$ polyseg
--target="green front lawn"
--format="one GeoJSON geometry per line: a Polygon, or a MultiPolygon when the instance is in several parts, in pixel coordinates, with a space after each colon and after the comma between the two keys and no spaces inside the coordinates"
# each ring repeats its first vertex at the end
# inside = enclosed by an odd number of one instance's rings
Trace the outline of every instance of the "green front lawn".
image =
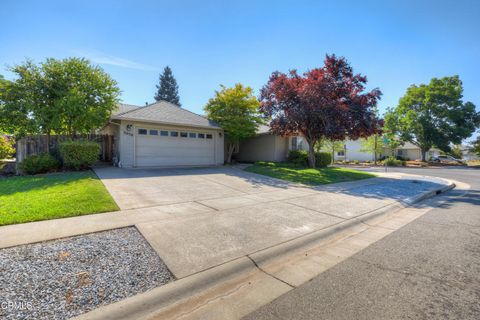
{"type": "Polygon", "coordinates": [[[33,176],[23,176],[0,179],[0,225],[3,225],[83,215],[87,214],[120,210],[102,183],[92,171],[79,172],[57,173],[33,176]]]}
{"type": "Polygon", "coordinates": [[[309,185],[317,185],[341,182],[365,179],[375,177],[375,175],[370,173],[344,168],[331,167],[315,169],[300,167],[287,163],[259,162],[246,168],[247,171],[293,182],[309,185]]]}

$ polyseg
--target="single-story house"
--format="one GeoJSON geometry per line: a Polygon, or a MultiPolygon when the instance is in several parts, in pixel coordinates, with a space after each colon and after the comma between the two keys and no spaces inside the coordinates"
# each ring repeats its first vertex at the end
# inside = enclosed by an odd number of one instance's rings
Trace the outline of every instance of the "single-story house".
{"type": "MultiPolygon", "coordinates": [[[[283,137],[273,134],[268,126],[262,125],[258,128],[256,136],[245,140],[241,142],[235,151],[235,158],[239,161],[251,162],[260,161],[268,161],[277,162],[286,161],[289,150],[308,150],[308,144],[305,138],[301,136],[297,136],[283,137]]],[[[344,149],[335,152],[335,161],[341,160],[348,161],[374,161],[374,153],[362,151],[362,147],[361,140],[347,140],[344,144],[344,149]]],[[[395,155],[408,160],[414,160],[421,159],[421,149],[410,143],[407,143],[395,149],[393,153],[386,148],[383,153],[376,157],[395,155]]],[[[441,151],[432,148],[428,153],[427,158],[438,156],[441,151]]]]}
{"type": "Polygon", "coordinates": [[[139,106],[120,104],[111,117],[109,122],[102,132],[114,135],[114,161],[116,165],[123,167],[189,166],[220,165],[224,164],[224,131],[218,124],[190,111],[165,101],[160,101],[144,106],[139,106]]]}

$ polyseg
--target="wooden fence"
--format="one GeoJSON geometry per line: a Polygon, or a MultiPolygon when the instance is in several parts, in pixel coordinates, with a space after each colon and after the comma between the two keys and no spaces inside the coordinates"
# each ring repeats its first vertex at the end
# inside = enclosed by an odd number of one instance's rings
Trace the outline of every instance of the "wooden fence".
{"type": "MultiPolygon", "coordinates": [[[[33,136],[27,136],[17,141],[16,146],[16,155],[17,163],[22,162],[24,158],[28,156],[46,152],[49,150],[57,150],[60,142],[64,141],[71,140],[71,136],[55,135],[50,136],[50,149],[47,142],[49,138],[45,135],[37,135],[33,136]]],[[[81,135],[76,137],[75,140],[85,140],[97,142],[100,146],[99,160],[108,162],[112,161],[114,146],[114,140],[112,135],[104,135],[91,134],[87,135],[81,135]]]]}

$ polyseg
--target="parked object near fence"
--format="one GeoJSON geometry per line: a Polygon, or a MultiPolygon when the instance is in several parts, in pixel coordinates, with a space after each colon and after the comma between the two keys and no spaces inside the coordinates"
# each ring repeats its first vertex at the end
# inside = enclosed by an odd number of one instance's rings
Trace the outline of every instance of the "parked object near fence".
{"type": "MultiPolygon", "coordinates": [[[[18,140],[16,147],[16,155],[17,163],[22,162],[27,156],[34,155],[46,152],[50,150],[58,150],[59,142],[71,140],[71,136],[63,135],[54,135],[50,136],[50,149],[48,146],[48,139],[47,135],[36,135],[34,136],[28,136],[18,140]]],[[[75,140],[85,140],[97,142],[100,147],[99,156],[99,160],[108,162],[112,161],[114,146],[114,139],[112,135],[103,135],[91,134],[89,135],[80,135],[75,138],[75,140]]]]}

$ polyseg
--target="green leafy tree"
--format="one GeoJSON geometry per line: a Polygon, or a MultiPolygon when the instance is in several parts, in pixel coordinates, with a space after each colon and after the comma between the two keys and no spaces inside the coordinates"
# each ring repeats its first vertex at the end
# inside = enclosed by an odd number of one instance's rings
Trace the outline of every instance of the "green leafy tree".
{"type": "Polygon", "coordinates": [[[259,124],[262,124],[262,118],[259,113],[259,102],[253,93],[253,88],[246,87],[241,84],[236,84],[233,88],[228,88],[222,85],[220,91],[216,91],[214,97],[210,99],[204,109],[209,119],[215,121],[224,129],[226,133],[225,137],[227,145],[227,163],[231,163],[232,155],[235,147],[241,140],[255,136],[259,124]]]}
{"type": "Polygon", "coordinates": [[[476,140],[472,142],[470,148],[468,149],[473,152],[479,156],[480,156],[480,136],[478,136],[476,140]]]}
{"type": "Polygon", "coordinates": [[[360,151],[370,153],[374,155],[374,162],[375,166],[377,164],[378,156],[382,153],[384,149],[384,145],[382,136],[379,134],[375,134],[361,140],[361,147],[360,151]]]}
{"type": "Polygon", "coordinates": [[[10,70],[16,75],[16,79],[8,84],[1,94],[0,124],[5,131],[20,135],[36,133],[42,133],[49,136],[53,133],[60,134],[68,134],[73,137],[77,134],[89,133],[102,126],[107,122],[112,112],[116,107],[120,91],[116,82],[98,66],[93,66],[88,60],[79,58],[69,58],[64,60],[49,59],[38,65],[28,61],[20,65],[15,66],[10,70]]]}
{"type": "Polygon", "coordinates": [[[1,135],[0,136],[0,160],[10,158],[15,152],[15,150],[13,146],[13,140],[1,135]]]}
{"type": "Polygon", "coordinates": [[[450,152],[449,152],[451,156],[458,159],[462,159],[463,156],[462,151],[461,145],[457,144],[451,148],[450,152]]]}
{"type": "Polygon", "coordinates": [[[463,87],[458,75],[439,79],[433,78],[428,85],[413,85],[408,88],[406,94],[401,98],[397,107],[389,110],[385,116],[385,127],[391,132],[398,135],[401,140],[410,142],[421,149],[422,161],[426,161],[426,154],[429,149],[435,146],[444,151],[450,151],[450,144],[458,144],[473,133],[480,123],[480,115],[476,112],[474,103],[462,101],[463,87]]]}
{"type": "Polygon", "coordinates": [[[396,135],[390,132],[387,131],[383,134],[382,138],[383,142],[383,146],[390,150],[390,156],[394,156],[395,152],[396,149],[401,146],[405,143],[399,139],[396,135]]]}
{"type": "Polygon", "coordinates": [[[322,152],[320,151],[332,153],[331,154],[331,163],[333,164],[336,152],[344,150],[344,141],[338,140],[325,139],[320,141],[320,142],[316,144],[316,152],[322,152]]]}
{"type": "Polygon", "coordinates": [[[163,73],[159,76],[159,85],[156,85],[157,89],[157,92],[154,97],[155,100],[158,101],[162,100],[170,102],[178,106],[181,106],[178,91],[178,86],[176,80],[173,75],[171,68],[169,66],[165,66],[163,73]]]}

